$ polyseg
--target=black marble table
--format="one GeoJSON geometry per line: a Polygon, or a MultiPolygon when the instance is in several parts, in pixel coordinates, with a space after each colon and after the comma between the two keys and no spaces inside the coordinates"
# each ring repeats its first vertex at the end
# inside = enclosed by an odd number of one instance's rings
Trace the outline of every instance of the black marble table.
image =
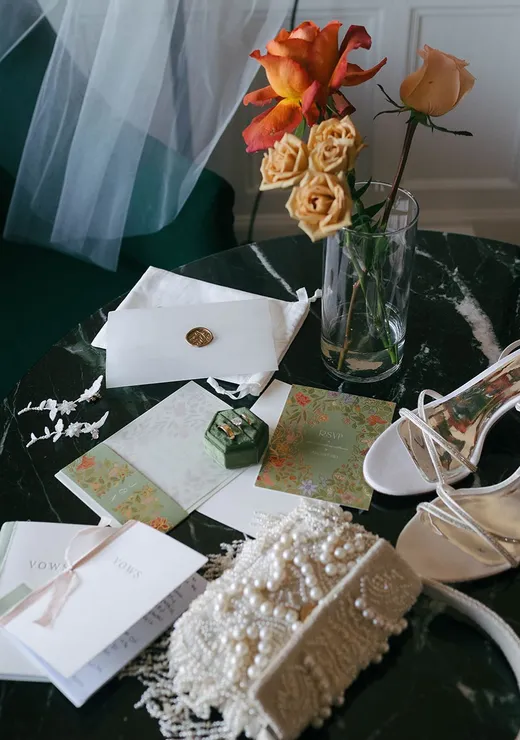
{"type": "MultiPolygon", "coordinates": [[[[419,237],[404,361],[400,372],[382,383],[362,386],[339,384],[322,366],[319,348],[320,304],[315,304],[284,360],[276,377],[288,382],[372,395],[412,407],[418,391],[425,387],[446,393],[496,360],[499,349],[518,337],[520,326],[520,255],[514,246],[464,236],[423,232],[419,237]]],[[[320,731],[309,731],[304,737],[373,740],[507,740],[520,728],[520,700],[513,675],[498,649],[473,628],[423,596],[410,614],[410,628],[392,642],[391,650],[381,665],[368,668],[348,692],[346,703],[320,731]]],[[[93,445],[88,435],[24,447],[35,424],[34,415],[16,416],[17,409],[44,398],[74,398],[104,370],[104,352],[93,349],[89,343],[118,301],[98,311],[50,351],[16,386],[0,409],[0,522],[25,519],[94,524],[98,518],[54,477],[54,473],[93,445]]],[[[0,739],[5,740],[144,740],[160,740],[158,725],[145,711],[132,708],[143,691],[137,679],[113,680],[78,711],[50,684],[0,683],[0,739]]],[[[300,236],[235,249],[180,268],[182,274],[286,300],[296,299],[296,290],[304,285],[311,295],[321,284],[321,249],[300,236]]],[[[495,483],[512,473],[520,463],[520,415],[512,411],[489,433],[474,485],[495,483]]],[[[179,383],[105,391],[101,400],[87,411],[95,420],[108,409],[111,413],[100,438],[108,436],[175,390],[179,383]]],[[[500,613],[516,630],[520,632],[520,580],[515,571],[462,588],[500,613]]],[[[368,513],[355,513],[356,520],[393,542],[414,511],[419,499],[394,499],[376,493],[368,513]]],[[[195,512],[172,535],[205,553],[217,552],[220,543],[236,538],[237,533],[195,512]]]]}

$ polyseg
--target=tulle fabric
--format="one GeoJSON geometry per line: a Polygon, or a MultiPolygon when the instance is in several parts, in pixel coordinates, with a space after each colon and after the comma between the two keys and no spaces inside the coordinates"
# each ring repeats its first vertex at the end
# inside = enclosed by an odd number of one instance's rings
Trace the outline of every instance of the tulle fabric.
{"type": "Polygon", "coordinates": [[[261,48],[277,33],[291,6],[290,0],[101,0],[4,0],[0,27],[0,60],[44,17],[55,27],[57,36],[27,136],[4,233],[7,239],[49,245],[109,269],[116,269],[122,237],[156,232],[174,219],[191,192],[214,147],[249,86],[258,66],[248,56],[254,48],[261,48]]]}

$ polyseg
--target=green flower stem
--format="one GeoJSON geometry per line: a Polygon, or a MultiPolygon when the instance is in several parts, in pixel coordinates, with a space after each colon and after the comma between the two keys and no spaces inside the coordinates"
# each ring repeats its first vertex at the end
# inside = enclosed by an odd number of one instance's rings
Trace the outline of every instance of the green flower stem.
{"type": "Polygon", "coordinates": [[[357,294],[361,284],[359,280],[354,283],[347,317],[344,342],[339,357],[337,369],[340,370],[344,362],[345,356],[350,342],[349,337],[350,329],[352,321],[354,306],[357,294]]]}
{"type": "Polygon", "coordinates": [[[386,303],[384,299],[384,293],[382,281],[377,275],[375,276],[378,307],[378,311],[382,326],[382,331],[384,335],[386,349],[393,364],[397,364],[397,350],[394,343],[392,343],[392,338],[389,329],[389,322],[386,307],[386,303]]]}
{"type": "MultiPolygon", "coordinates": [[[[350,342],[350,334],[355,302],[360,287],[364,296],[367,313],[371,313],[376,329],[382,337],[387,351],[391,360],[395,365],[397,361],[397,349],[392,340],[384,295],[384,284],[381,272],[381,257],[387,254],[378,255],[375,270],[363,269],[350,246],[350,236],[347,230],[345,247],[358,278],[353,287],[347,317],[344,342],[339,356],[337,369],[341,370],[350,342]],[[366,289],[366,281],[369,271],[373,273],[376,290],[376,301],[375,310],[371,310],[366,289]]],[[[418,118],[412,114],[408,122],[402,150],[397,171],[387,200],[379,227],[383,237],[393,208],[399,187],[406,165],[415,131],[419,122],[418,118]]]]}
{"type": "Polygon", "coordinates": [[[411,146],[414,134],[418,124],[418,120],[412,115],[408,122],[399,164],[385,208],[380,225],[381,230],[385,230],[391,213],[407,161],[411,146]]]}
{"type": "Polygon", "coordinates": [[[344,362],[350,343],[350,333],[354,307],[359,288],[361,288],[364,297],[366,310],[373,315],[376,325],[379,324],[377,329],[383,337],[386,349],[392,362],[397,363],[397,354],[396,347],[392,344],[391,337],[388,328],[389,324],[384,297],[383,282],[376,274],[374,274],[377,296],[377,303],[375,313],[370,309],[366,287],[367,272],[361,266],[350,245],[350,235],[348,231],[346,233],[346,242],[344,246],[348,254],[358,278],[354,284],[350,300],[345,329],[345,336],[343,345],[338,360],[337,369],[340,371],[344,362]]]}

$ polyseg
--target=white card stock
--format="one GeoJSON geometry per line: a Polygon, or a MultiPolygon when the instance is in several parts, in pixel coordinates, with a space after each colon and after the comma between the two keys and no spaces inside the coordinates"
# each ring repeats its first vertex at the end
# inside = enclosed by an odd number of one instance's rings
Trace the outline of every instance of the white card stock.
{"type": "MultiPolygon", "coordinates": [[[[119,529],[87,528],[71,541],[67,557],[67,568],[45,586],[35,590],[0,618],[0,622],[6,634],[35,661],[59,688],[77,683],[75,678],[90,664],[106,665],[106,658],[115,652],[111,647],[123,638],[131,660],[132,646],[145,647],[147,635],[151,640],[163,631],[146,630],[146,624],[151,628],[150,615],[161,609],[160,605],[207,561],[202,555],[141,522],[131,521],[119,529]],[[128,638],[133,633],[134,641],[128,638]]],[[[84,691],[72,700],[78,705],[93,692],[84,691]]]]}

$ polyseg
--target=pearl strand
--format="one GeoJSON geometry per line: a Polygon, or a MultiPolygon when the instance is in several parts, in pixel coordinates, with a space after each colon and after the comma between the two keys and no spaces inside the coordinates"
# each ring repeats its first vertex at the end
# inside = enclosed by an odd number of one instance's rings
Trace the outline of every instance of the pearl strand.
{"type": "Polygon", "coordinates": [[[346,575],[376,538],[356,525],[351,525],[352,516],[348,511],[339,516],[330,517],[330,528],[325,540],[320,542],[323,530],[323,522],[318,530],[310,513],[306,513],[311,527],[304,537],[298,532],[284,531],[274,536],[267,556],[268,572],[265,577],[243,578],[229,582],[226,593],[218,592],[214,602],[214,609],[220,615],[234,617],[235,626],[221,636],[222,645],[229,645],[227,678],[233,683],[238,683],[241,687],[247,685],[246,677],[252,681],[259,677],[271,658],[286,641],[284,635],[288,629],[297,631],[314,606],[319,604],[338,579],[346,575]],[[296,575],[299,588],[297,594],[289,588],[288,594],[293,602],[296,595],[299,608],[286,602],[281,593],[288,578],[294,579],[296,575]],[[266,626],[259,628],[256,623],[260,618],[266,626]]]}

